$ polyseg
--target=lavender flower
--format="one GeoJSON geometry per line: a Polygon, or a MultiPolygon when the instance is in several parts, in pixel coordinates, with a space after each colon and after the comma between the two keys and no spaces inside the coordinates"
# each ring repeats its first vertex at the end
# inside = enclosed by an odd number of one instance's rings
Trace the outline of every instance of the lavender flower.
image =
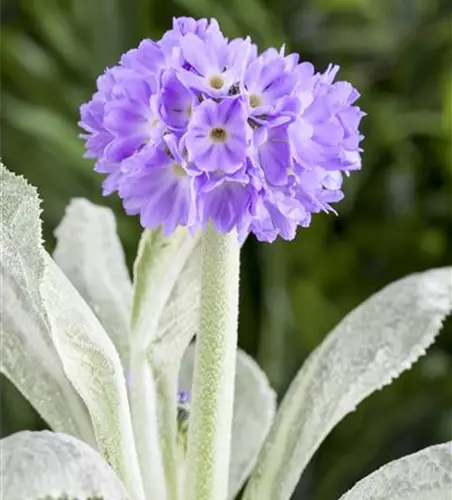
{"type": "Polygon", "coordinates": [[[225,99],[219,103],[212,100],[206,100],[196,107],[187,129],[185,137],[185,143],[190,161],[198,168],[199,172],[227,174],[232,174],[241,168],[246,158],[251,136],[251,128],[247,122],[247,116],[242,97],[225,99]]]}
{"type": "Polygon", "coordinates": [[[330,65],[324,73],[317,73],[309,62],[300,62],[297,54],[284,55],[284,50],[268,49],[259,56],[256,47],[248,38],[229,40],[223,36],[215,20],[179,18],[173,20],[173,28],[158,41],[144,40],[139,46],[123,55],[119,64],[107,70],[97,81],[97,90],[92,99],[81,107],[81,126],[86,132],[86,156],[96,159],[95,170],[106,175],[103,185],[104,194],[119,193],[127,213],[140,215],[142,225],[150,229],[161,225],[168,236],[179,225],[192,229],[205,228],[210,220],[219,232],[238,231],[241,241],[252,231],[260,241],[273,241],[279,236],[289,240],[295,237],[297,227],[308,227],[313,213],[333,211],[331,205],[343,197],[341,187],[343,174],[361,168],[359,123],[364,113],[354,104],[360,94],[347,82],[334,82],[339,67],[330,65]]]}
{"type": "Polygon", "coordinates": [[[188,421],[190,409],[190,402],[191,396],[190,392],[186,391],[178,391],[177,396],[177,418],[180,430],[186,430],[188,425],[188,421]]]}

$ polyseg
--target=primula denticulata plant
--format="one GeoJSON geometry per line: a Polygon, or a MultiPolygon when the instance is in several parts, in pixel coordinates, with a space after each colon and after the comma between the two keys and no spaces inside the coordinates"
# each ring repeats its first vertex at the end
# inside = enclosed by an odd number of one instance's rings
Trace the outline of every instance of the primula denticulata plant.
{"type": "MultiPolygon", "coordinates": [[[[331,65],[321,74],[297,56],[270,48],[259,55],[250,38],[227,40],[215,21],[179,18],[159,42],[145,40],[99,78],[93,99],[81,107],[81,123],[88,157],[96,158],[95,170],[105,175],[104,194],[118,193],[128,214],[139,214],[144,229],[130,281],[112,212],[82,199],[72,200],[56,233],[57,245],[52,258],[43,247],[37,190],[1,165],[1,370],[37,410],[53,431],[17,433],[1,440],[1,500],[105,499],[112,500],[233,500],[243,490],[243,500],[289,500],[308,461],[334,426],[364,399],[411,367],[433,342],[452,306],[452,268],[436,269],[409,276],[384,288],[350,313],[307,358],[276,411],[276,396],[258,365],[237,346],[239,260],[241,243],[252,232],[258,240],[293,239],[298,227],[308,227],[313,213],[332,211],[331,204],[340,200],[343,176],[361,168],[359,121],[364,114],[354,103],[360,94],[347,82],[334,81],[339,68],[331,65]]],[[[344,494],[342,500],[449,500],[452,489],[452,442],[433,446],[383,466],[344,494]]]]}

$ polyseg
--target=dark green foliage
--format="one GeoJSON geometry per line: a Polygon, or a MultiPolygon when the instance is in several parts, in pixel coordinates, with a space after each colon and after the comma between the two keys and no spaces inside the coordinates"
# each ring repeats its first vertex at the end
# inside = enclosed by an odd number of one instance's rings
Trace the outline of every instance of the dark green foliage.
{"type": "MultiPolygon", "coordinates": [[[[144,37],[158,37],[168,28],[172,15],[216,16],[229,36],[251,35],[263,47],[286,42],[290,51],[298,51],[304,59],[312,60],[319,69],[334,61],[342,66],[342,75],[362,92],[361,106],[368,114],[363,123],[364,170],[346,181],[344,201],[338,206],[340,217],[317,215],[311,228],[300,231],[296,242],[261,245],[250,239],[244,247],[241,297],[240,344],[256,357],[281,395],[307,355],[348,311],[384,285],[408,273],[450,264],[452,252],[451,131],[452,108],[451,37],[452,4],[445,0],[175,0],[165,2],[112,0],[3,0],[2,5],[2,159],[10,169],[24,174],[39,190],[44,200],[44,231],[49,250],[54,244],[52,233],[71,197],[82,196],[115,208],[120,234],[131,264],[140,230],[137,220],[125,217],[116,198],[101,199],[100,178],[92,172],[92,162],[82,159],[83,147],[77,136],[78,106],[93,93],[96,75],[144,37]]],[[[369,399],[334,431],[315,457],[294,498],[334,500],[355,481],[388,460],[452,438],[450,380],[452,369],[452,330],[449,322],[429,355],[395,383],[369,399]]],[[[2,434],[24,427],[39,428],[42,424],[16,393],[2,386],[2,434]]]]}

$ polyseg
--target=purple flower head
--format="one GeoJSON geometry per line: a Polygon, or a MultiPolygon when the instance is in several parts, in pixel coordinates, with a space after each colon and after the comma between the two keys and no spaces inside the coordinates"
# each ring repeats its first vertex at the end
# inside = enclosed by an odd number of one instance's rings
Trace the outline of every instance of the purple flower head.
{"type": "Polygon", "coordinates": [[[364,114],[356,104],[359,95],[349,82],[335,81],[339,68],[331,64],[323,73],[317,73],[311,63],[300,61],[298,55],[271,48],[260,54],[249,38],[229,40],[224,36],[215,20],[184,18],[174,18],[172,28],[158,41],[145,40],[122,56],[118,65],[108,69],[97,81],[97,91],[89,102],[82,105],[80,125],[84,130],[86,157],[95,159],[95,171],[105,175],[103,190],[105,195],[118,191],[127,213],[139,215],[143,226],[149,228],[161,227],[168,236],[179,226],[186,226],[192,231],[205,228],[210,221],[219,233],[236,230],[241,241],[252,231],[260,241],[274,241],[278,236],[289,240],[294,238],[298,227],[309,227],[313,213],[334,211],[332,205],[341,200],[343,175],[361,168],[361,157],[359,123],[364,114]]]}

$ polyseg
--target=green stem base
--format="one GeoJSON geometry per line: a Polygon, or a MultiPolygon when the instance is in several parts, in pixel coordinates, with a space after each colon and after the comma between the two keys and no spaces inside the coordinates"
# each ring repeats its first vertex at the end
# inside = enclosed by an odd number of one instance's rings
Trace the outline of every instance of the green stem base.
{"type": "Polygon", "coordinates": [[[240,246],[235,233],[217,234],[210,224],[203,238],[203,249],[200,329],[197,336],[193,387],[188,440],[188,450],[185,495],[187,500],[225,500],[227,495],[235,377],[235,369],[237,341],[240,246]]]}

